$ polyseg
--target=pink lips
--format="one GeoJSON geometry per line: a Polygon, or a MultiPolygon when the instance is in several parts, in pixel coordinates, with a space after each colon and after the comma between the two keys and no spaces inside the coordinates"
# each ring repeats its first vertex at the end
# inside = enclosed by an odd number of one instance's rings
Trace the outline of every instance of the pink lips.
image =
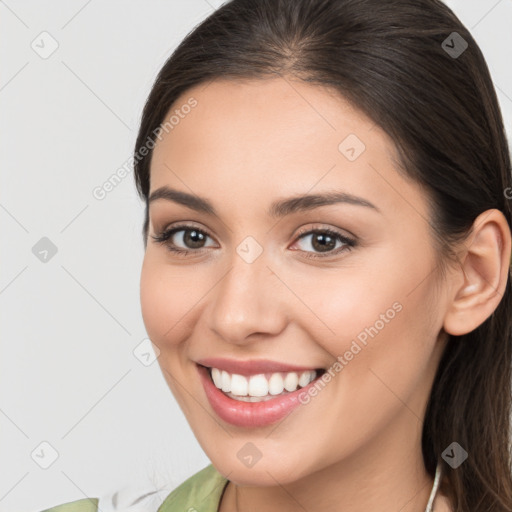
{"type": "Polygon", "coordinates": [[[246,375],[245,376],[258,374],[280,372],[299,372],[309,370],[313,370],[316,368],[301,366],[296,366],[269,360],[259,360],[237,361],[232,359],[220,358],[207,358],[196,361],[198,364],[209,367],[214,367],[232,374],[246,375]]]}
{"type": "Polygon", "coordinates": [[[300,405],[299,395],[315,384],[318,378],[314,380],[304,387],[283,395],[278,395],[274,398],[259,402],[250,402],[240,401],[230,398],[215,386],[211,379],[208,367],[214,367],[232,373],[243,375],[250,375],[264,373],[300,371],[310,370],[313,368],[294,366],[265,360],[245,361],[239,361],[217,358],[199,360],[197,367],[207,397],[213,410],[223,420],[231,424],[242,427],[263,427],[274,423],[284,418],[300,405]]]}

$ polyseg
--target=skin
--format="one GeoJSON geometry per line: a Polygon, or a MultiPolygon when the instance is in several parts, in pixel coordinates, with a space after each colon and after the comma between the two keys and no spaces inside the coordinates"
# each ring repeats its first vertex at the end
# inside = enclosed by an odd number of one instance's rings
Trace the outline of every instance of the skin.
{"type": "MultiPolygon", "coordinates": [[[[187,90],[173,105],[173,111],[193,96],[199,102],[155,147],[151,166],[150,193],[164,185],[210,199],[219,216],[210,216],[162,198],[151,203],[149,236],[140,280],[142,315],[149,336],[160,352],[158,360],[164,376],[202,448],[218,471],[229,478],[219,511],[235,511],[235,488],[238,484],[238,511],[351,511],[424,511],[433,483],[424,466],[421,450],[422,422],[434,375],[449,333],[464,334],[479,326],[496,308],[505,288],[511,244],[508,223],[498,210],[489,210],[477,218],[472,236],[458,250],[459,264],[450,265],[443,280],[439,274],[425,190],[397,173],[394,143],[382,130],[332,90],[282,77],[255,81],[219,80],[187,90]],[[243,359],[268,359],[328,369],[366,327],[372,326],[396,301],[403,307],[307,405],[300,406],[279,423],[264,428],[240,428],[218,419],[205,394],[193,361],[214,356],[243,359]],[[300,194],[342,190],[372,202],[379,210],[343,203],[325,206],[275,219],[265,213],[272,201],[300,194]],[[191,223],[208,234],[200,253],[179,257],[150,237],[179,222],[191,223]],[[355,248],[323,258],[311,234],[298,238],[298,228],[330,228],[357,240],[355,248]],[[339,143],[352,132],[367,146],[356,160],[350,161],[338,150],[339,143]],[[264,249],[254,263],[247,263],[235,249],[249,235],[264,249]],[[241,463],[236,454],[248,441],[256,445],[263,457],[250,468],[241,463]]],[[[180,248],[190,248],[182,230],[171,239],[180,248]]],[[[435,512],[452,510],[441,494],[435,501],[435,512]]],[[[331,253],[344,246],[339,240],[331,253]]]]}

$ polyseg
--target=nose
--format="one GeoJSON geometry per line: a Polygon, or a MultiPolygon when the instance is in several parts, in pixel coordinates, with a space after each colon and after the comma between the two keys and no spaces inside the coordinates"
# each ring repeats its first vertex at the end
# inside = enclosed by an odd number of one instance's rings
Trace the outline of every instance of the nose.
{"type": "Polygon", "coordinates": [[[287,321],[286,301],[290,302],[290,297],[286,295],[286,288],[270,268],[267,259],[263,257],[264,253],[250,264],[236,254],[233,258],[231,267],[212,291],[210,306],[207,317],[210,329],[222,340],[235,344],[241,345],[249,343],[256,338],[271,337],[279,334],[285,328],[287,321]]]}

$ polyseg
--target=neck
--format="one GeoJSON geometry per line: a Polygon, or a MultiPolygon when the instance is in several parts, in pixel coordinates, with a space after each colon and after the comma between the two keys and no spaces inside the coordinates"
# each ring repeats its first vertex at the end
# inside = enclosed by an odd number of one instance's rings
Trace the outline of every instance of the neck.
{"type": "Polygon", "coordinates": [[[435,480],[426,472],[421,451],[421,422],[405,407],[402,422],[395,422],[364,448],[346,457],[341,461],[323,468],[291,483],[283,483],[276,480],[276,485],[262,487],[248,486],[235,486],[232,481],[228,485],[218,512],[295,512],[302,509],[311,512],[337,512],[341,510],[348,512],[366,512],[371,509],[381,512],[424,512],[435,480]]]}

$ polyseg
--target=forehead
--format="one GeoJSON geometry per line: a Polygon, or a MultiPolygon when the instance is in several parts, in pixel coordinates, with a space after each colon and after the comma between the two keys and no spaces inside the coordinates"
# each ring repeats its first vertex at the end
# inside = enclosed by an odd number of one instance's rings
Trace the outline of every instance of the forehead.
{"type": "MultiPolygon", "coordinates": [[[[338,144],[351,132],[363,140],[368,139],[374,126],[373,122],[364,116],[338,94],[325,88],[286,78],[255,80],[218,80],[189,89],[176,100],[166,115],[166,119],[173,118],[173,125],[154,153],[160,150],[184,153],[184,143],[187,150],[193,150],[194,156],[222,154],[224,160],[248,160],[254,157],[275,159],[286,155],[290,160],[296,155],[304,155],[311,152],[320,140],[323,144],[318,153],[338,154],[338,144]],[[187,107],[193,100],[197,104],[192,108],[187,107]]],[[[381,150],[390,149],[384,147],[388,141],[376,134],[371,137],[374,148],[378,144],[381,150]]]]}
{"type": "MultiPolygon", "coordinates": [[[[261,80],[217,80],[191,88],[179,97],[166,115],[166,120],[173,116],[172,128],[164,131],[154,150],[151,166],[150,192],[167,184],[205,196],[239,197],[241,202],[255,196],[273,198],[302,193],[336,189],[366,197],[383,209],[396,207],[407,197],[417,200],[416,209],[422,209],[420,188],[404,180],[397,171],[397,154],[393,141],[382,129],[333,90],[287,78],[273,78],[261,80]]],[[[260,200],[254,206],[266,207],[260,200]]]]}

